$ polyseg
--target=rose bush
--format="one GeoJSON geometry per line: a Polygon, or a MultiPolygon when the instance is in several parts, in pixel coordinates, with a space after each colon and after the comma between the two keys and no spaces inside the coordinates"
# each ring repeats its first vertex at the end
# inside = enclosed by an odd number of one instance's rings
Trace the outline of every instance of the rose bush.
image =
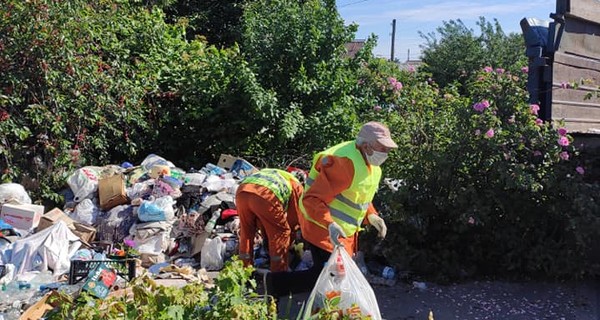
{"type": "MultiPolygon", "coordinates": [[[[390,96],[390,86],[380,86],[378,107],[369,112],[369,117],[388,123],[400,146],[384,166],[386,176],[402,179],[397,192],[384,188],[379,197],[382,211],[391,223],[389,235],[382,253],[397,266],[446,279],[479,275],[574,277],[584,276],[597,271],[598,266],[586,262],[586,253],[592,243],[593,229],[599,226],[597,186],[584,184],[585,169],[572,143],[573,139],[560,123],[546,123],[538,118],[539,105],[528,104],[525,88],[526,73],[511,74],[501,69],[486,67],[466,84],[467,96],[459,96],[452,86],[439,90],[427,76],[408,72],[395,76],[404,82],[399,95],[390,96]]],[[[384,84],[390,77],[379,75],[379,81],[384,84]]]]}

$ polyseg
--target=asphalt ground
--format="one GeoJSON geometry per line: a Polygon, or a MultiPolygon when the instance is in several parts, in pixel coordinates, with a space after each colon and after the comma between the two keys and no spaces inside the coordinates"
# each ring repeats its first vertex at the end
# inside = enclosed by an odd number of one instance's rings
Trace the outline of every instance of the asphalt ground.
{"type": "MultiPolygon", "coordinates": [[[[372,286],[376,295],[383,320],[407,320],[428,319],[428,315],[431,310],[436,320],[457,319],[467,320],[474,319],[528,320],[537,319],[560,320],[600,320],[600,281],[586,281],[554,283],[544,282],[522,282],[518,283],[490,281],[474,281],[451,285],[439,285],[425,282],[425,288],[421,285],[400,282],[392,286],[376,285],[372,286]]],[[[308,298],[309,292],[281,298],[278,302],[279,319],[296,319],[303,302],[308,298]]]]}

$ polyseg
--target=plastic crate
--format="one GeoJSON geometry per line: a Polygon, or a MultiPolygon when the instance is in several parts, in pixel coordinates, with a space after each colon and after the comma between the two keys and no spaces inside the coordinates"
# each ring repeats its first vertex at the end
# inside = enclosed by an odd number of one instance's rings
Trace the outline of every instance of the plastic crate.
{"type": "Polygon", "coordinates": [[[5,274],[6,270],[5,265],[0,265],[0,278],[2,278],[5,274]]]}
{"type": "Polygon", "coordinates": [[[77,283],[88,276],[90,272],[96,268],[100,263],[104,262],[108,266],[115,268],[117,270],[117,274],[130,281],[136,276],[136,259],[122,259],[118,260],[72,260],[69,273],[69,284],[71,285],[77,283]]]}

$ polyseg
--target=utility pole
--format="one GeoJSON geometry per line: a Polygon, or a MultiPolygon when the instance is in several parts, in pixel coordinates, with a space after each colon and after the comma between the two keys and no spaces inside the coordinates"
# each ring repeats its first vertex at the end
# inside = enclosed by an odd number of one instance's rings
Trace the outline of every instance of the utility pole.
{"type": "Polygon", "coordinates": [[[391,56],[390,61],[394,62],[394,49],[395,41],[396,23],[396,19],[393,19],[392,24],[392,31],[391,48],[391,56]]]}

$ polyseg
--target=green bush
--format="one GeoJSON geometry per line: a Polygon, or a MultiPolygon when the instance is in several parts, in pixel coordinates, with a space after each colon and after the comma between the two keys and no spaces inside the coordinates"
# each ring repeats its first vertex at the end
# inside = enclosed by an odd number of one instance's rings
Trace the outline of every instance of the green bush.
{"type": "Polygon", "coordinates": [[[537,106],[527,104],[524,82],[527,74],[510,74],[501,69],[486,67],[466,84],[469,98],[461,97],[451,87],[440,91],[421,76],[404,77],[403,86],[396,97],[387,97],[387,106],[371,113],[371,117],[384,121],[389,124],[400,146],[385,166],[386,175],[402,179],[401,188],[396,192],[384,188],[378,198],[392,225],[383,250],[388,259],[398,266],[443,279],[483,275],[541,277],[580,277],[588,275],[596,268],[584,259],[595,231],[599,226],[597,186],[583,184],[582,169],[577,151],[571,145],[572,137],[556,124],[544,123],[537,118],[537,106]]]}
{"type": "MultiPolygon", "coordinates": [[[[190,148],[189,140],[179,138],[201,139],[194,132],[210,119],[211,113],[225,102],[215,102],[230,93],[231,85],[228,79],[241,73],[244,84],[235,83],[234,87],[241,93],[263,92],[251,84],[252,74],[247,72],[236,49],[218,50],[199,41],[186,41],[184,24],[171,25],[164,23],[164,15],[159,8],[140,6],[137,1],[102,1],[93,3],[77,0],[68,2],[41,0],[23,2],[11,0],[4,4],[5,9],[0,18],[0,91],[1,133],[4,138],[0,142],[2,181],[21,182],[32,194],[32,198],[60,202],[57,191],[63,187],[65,179],[75,167],[83,165],[101,165],[129,160],[133,162],[141,160],[150,152],[169,153],[169,146],[190,148]],[[185,114],[184,121],[180,121],[180,114],[185,114]]],[[[205,139],[218,140],[212,135],[205,139]]],[[[197,155],[190,152],[189,159],[197,155]]]]}

